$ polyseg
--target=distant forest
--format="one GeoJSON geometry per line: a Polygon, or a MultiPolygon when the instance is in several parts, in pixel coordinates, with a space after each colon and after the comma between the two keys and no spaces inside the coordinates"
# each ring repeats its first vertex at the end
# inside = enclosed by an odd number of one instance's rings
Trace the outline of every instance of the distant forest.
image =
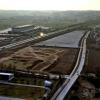
{"type": "Polygon", "coordinates": [[[70,25],[76,24],[79,23],[93,23],[91,22],[99,23],[100,25],[100,11],[40,11],[42,12],[38,11],[13,11],[15,10],[11,11],[7,11],[1,10],[0,13],[0,30],[10,27],[16,26],[17,25],[30,24],[39,25],[48,26],[56,28],[64,28],[70,25]]]}

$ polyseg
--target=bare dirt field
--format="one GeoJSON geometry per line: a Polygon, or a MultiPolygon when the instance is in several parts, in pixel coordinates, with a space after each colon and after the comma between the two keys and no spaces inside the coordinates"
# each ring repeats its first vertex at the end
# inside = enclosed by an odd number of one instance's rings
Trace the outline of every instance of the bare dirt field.
{"type": "Polygon", "coordinates": [[[59,57],[58,62],[56,62],[54,67],[51,69],[52,68],[48,68],[48,71],[54,73],[58,72],[56,73],[66,74],[70,74],[70,73],[74,67],[74,66],[76,59],[77,55],[78,51],[77,53],[78,50],[77,49],[73,49],[69,48],[71,49],[64,49],[64,52],[63,52],[59,54],[58,53],[59,57]]]}
{"type": "MultiPolygon", "coordinates": [[[[100,40],[99,39],[100,37],[98,36],[94,39],[90,38],[92,37],[94,36],[92,36],[88,38],[87,43],[87,57],[86,61],[85,70],[87,73],[93,73],[99,76],[100,76],[100,40]],[[98,41],[97,42],[97,40],[98,40],[98,41]]],[[[98,33],[97,32],[97,34],[98,34],[98,33]]]]}
{"type": "Polygon", "coordinates": [[[88,56],[86,65],[85,70],[85,71],[89,73],[93,73],[100,76],[100,50],[94,49],[92,47],[92,49],[88,51],[88,56]]]}
{"type": "Polygon", "coordinates": [[[0,67],[1,69],[5,69],[22,70],[27,71],[31,70],[32,71],[43,71],[47,72],[54,73],[69,74],[70,73],[74,66],[75,61],[75,57],[77,56],[78,51],[77,49],[69,48],[52,48],[44,47],[46,48],[42,47],[33,47],[29,46],[29,47],[24,48],[17,51],[12,54],[8,57],[2,57],[0,60],[0,67]]]}

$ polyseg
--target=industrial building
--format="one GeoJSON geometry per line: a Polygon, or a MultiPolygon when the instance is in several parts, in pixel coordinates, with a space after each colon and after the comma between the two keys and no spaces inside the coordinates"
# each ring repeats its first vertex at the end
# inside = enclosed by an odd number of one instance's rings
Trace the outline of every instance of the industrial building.
{"type": "Polygon", "coordinates": [[[15,33],[24,33],[33,32],[34,30],[34,25],[22,25],[24,26],[20,26],[12,27],[12,32],[15,33]]]}
{"type": "Polygon", "coordinates": [[[14,74],[12,73],[10,73],[0,72],[0,81],[9,81],[13,79],[14,78],[14,74]]]}

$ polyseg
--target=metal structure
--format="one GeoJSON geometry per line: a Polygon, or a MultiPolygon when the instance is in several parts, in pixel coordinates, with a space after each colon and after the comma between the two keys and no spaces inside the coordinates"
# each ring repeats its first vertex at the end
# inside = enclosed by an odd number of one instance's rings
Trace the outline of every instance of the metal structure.
{"type": "Polygon", "coordinates": [[[9,81],[13,79],[14,78],[14,74],[12,73],[8,73],[0,72],[0,80],[3,81],[9,81]]]}

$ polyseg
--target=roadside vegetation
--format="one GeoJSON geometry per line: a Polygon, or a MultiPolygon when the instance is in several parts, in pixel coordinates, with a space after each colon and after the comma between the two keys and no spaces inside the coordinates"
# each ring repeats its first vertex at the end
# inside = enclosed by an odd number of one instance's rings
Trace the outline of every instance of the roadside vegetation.
{"type": "Polygon", "coordinates": [[[100,25],[100,19],[99,21],[100,16],[100,12],[98,11],[82,11],[84,12],[80,11],[61,11],[63,12],[57,11],[41,11],[43,12],[37,11],[15,11],[17,10],[13,11],[5,11],[1,10],[0,13],[0,30],[10,27],[13,27],[17,25],[29,24],[40,25],[47,26],[59,29],[66,28],[68,26],[75,24],[86,23],[86,25],[89,23],[93,23],[93,25],[95,21],[95,23],[99,23],[100,25]]]}

